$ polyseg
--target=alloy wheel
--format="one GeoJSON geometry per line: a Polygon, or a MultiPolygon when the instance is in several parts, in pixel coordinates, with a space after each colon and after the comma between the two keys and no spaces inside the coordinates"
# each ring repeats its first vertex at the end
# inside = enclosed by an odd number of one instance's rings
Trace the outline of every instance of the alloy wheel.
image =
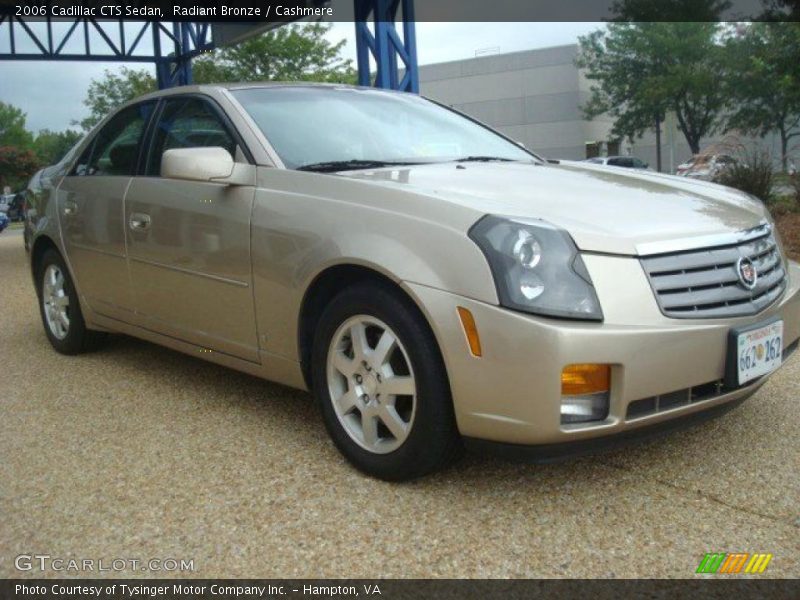
{"type": "Polygon", "coordinates": [[[70,323],[69,308],[69,297],[65,287],[65,279],[64,274],[58,265],[50,264],[44,271],[42,286],[42,300],[46,321],[52,335],[59,340],[63,340],[68,335],[70,323]]]}
{"type": "Polygon", "coordinates": [[[415,379],[408,353],[397,335],[387,324],[372,316],[356,315],[346,320],[336,331],[329,346],[326,366],[329,396],[338,419],[351,439],[364,449],[375,454],[387,454],[399,448],[410,435],[416,411],[417,392],[415,379]]]}

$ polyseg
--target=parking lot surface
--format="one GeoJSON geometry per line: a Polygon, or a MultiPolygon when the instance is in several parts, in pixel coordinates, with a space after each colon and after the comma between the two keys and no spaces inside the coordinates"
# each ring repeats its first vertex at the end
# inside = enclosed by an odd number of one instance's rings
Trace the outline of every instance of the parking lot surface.
{"type": "MultiPolygon", "coordinates": [[[[0,577],[79,575],[62,572],[16,571],[13,560],[20,554],[43,554],[66,559],[185,559],[194,561],[194,571],[171,575],[214,577],[691,577],[706,552],[761,552],[775,555],[763,576],[800,578],[800,360],[796,356],[753,397],[720,419],[648,443],[566,463],[536,466],[469,455],[445,472],[408,484],[390,484],[366,478],[347,465],[328,439],[310,396],[127,337],[114,335],[100,352],[76,357],[61,356],[50,348],[41,326],[20,235],[0,236],[0,577]]],[[[123,571],[114,575],[161,577],[170,573],[123,571]]]]}

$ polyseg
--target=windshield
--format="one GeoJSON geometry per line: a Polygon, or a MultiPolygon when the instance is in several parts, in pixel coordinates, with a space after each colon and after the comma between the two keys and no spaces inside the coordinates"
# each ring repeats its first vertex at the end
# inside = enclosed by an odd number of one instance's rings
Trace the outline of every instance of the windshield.
{"type": "Polygon", "coordinates": [[[428,163],[473,157],[526,161],[535,160],[533,155],[488,129],[458,114],[412,94],[390,93],[367,89],[306,87],[250,88],[231,91],[261,129],[287,168],[295,169],[323,163],[351,161],[364,161],[390,163],[428,163]]]}

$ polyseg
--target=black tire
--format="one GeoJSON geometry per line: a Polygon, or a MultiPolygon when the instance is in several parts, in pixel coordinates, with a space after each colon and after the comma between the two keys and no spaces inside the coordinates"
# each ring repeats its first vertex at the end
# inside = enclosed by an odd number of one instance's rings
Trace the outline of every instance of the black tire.
{"type": "Polygon", "coordinates": [[[411,301],[386,284],[366,282],[357,284],[339,293],[325,308],[316,329],[313,343],[311,368],[313,392],[321,411],[326,428],[334,443],[343,455],[360,471],[377,478],[390,481],[410,480],[442,469],[461,453],[462,445],[455,421],[449,385],[443,360],[434,336],[421,313],[411,301]],[[377,454],[365,449],[350,437],[337,416],[328,387],[327,356],[333,337],[341,325],[348,319],[357,315],[365,315],[377,318],[394,331],[408,354],[416,381],[416,412],[409,435],[398,448],[387,454],[377,454]]]}
{"type": "Polygon", "coordinates": [[[68,269],[61,255],[53,249],[49,249],[44,252],[36,268],[36,287],[39,305],[39,310],[45,332],[50,343],[56,351],[68,355],[73,355],[96,350],[106,338],[105,333],[87,329],[83,318],[77,294],[68,269]],[[69,300],[69,326],[65,337],[59,339],[51,330],[46,317],[43,299],[43,277],[49,265],[56,265],[64,275],[64,291],[69,300]]]}

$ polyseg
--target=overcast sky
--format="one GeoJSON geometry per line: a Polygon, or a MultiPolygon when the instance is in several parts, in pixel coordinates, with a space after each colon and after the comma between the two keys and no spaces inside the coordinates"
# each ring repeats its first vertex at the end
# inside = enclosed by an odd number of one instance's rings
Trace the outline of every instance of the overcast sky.
{"type": "MultiPolygon", "coordinates": [[[[102,76],[104,69],[120,69],[121,63],[57,62],[17,62],[1,61],[0,66],[0,101],[20,107],[27,113],[27,127],[34,132],[43,129],[62,130],[69,127],[71,122],[86,116],[86,110],[82,103],[91,80],[102,76]]],[[[598,28],[602,24],[569,22],[561,23],[520,22],[514,23],[445,23],[417,23],[418,60],[421,65],[473,57],[478,53],[504,53],[536,48],[575,43],[578,37],[598,28]]],[[[329,36],[333,40],[347,39],[345,57],[355,60],[354,27],[352,23],[334,23],[329,36]]],[[[0,47],[7,48],[7,30],[3,29],[0,35],[0,47]]],[[[152,67],[139,64],[128,64],[133,68],[147,68],[154,72],[152,67]]]]}

